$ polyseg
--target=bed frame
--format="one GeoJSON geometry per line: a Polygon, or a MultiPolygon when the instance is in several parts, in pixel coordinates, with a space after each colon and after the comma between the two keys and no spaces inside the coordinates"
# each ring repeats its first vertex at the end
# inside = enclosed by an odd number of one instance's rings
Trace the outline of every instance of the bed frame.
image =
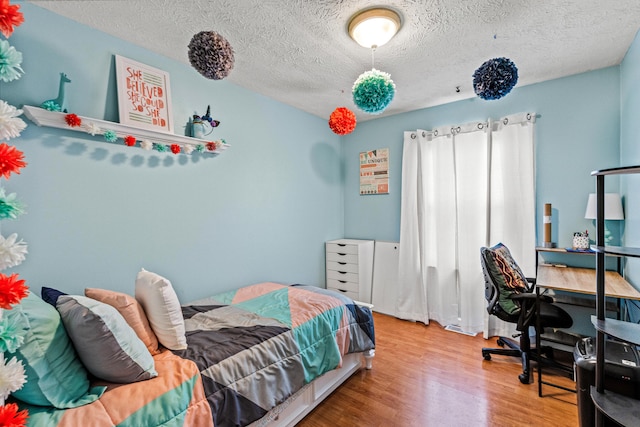
{"type": "Polygon", "coordinates": [[[249,427],[293,427],[333,392],[339,386],[364,365],[367,370],[371,370],[375,349],[359,353],[351,353],[343,356],[342,367],[328,372],[308,384],[288,399],[270,411],[262,418],[252,423],[249,427]]]}

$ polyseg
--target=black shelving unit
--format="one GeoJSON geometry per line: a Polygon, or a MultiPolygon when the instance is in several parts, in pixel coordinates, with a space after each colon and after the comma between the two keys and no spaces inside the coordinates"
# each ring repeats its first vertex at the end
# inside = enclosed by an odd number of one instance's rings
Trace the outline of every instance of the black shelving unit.
{"type": "Polygon", "coordinates": [[[613,319],[605,317],[605,258],[607,254],[629,257],[640,257],[640,248],[636,248],[613,246],[605,246],[604,229],[604,222],[605,176],[612,175],[635,174],[640,173],[640,166],[630,166],[594,171],[591,175],[596,177],[597,210],[596,229],[596,245],[592,247],[596,252],[596,315],[591,318],[596,330],[596,351],[595,386],[591,387],[590,394],[596,408],[596,427],[603,427],[606,416],[624,426],[640,426],[640,400],[635,399],[618,394],[604,388],[605,368],[605,340],[607,336],[613,337],[627,342],[634,345],[640,345],[640,325],[633,323],[613,319]]]}

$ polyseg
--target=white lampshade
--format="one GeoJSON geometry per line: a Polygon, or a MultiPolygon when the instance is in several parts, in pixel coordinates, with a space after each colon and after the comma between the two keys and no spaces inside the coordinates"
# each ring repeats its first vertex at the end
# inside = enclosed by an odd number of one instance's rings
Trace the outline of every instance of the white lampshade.
{"type": "MultiPolygon", "coordinates": [[[[617,193],[605,193],[605,220],[624,220],[624,215],[620,195],[617,193]]],[[[584,219],[596,219],[597,213],[597,201],[595,192],[588,195],[589,197],[584,219]]]]}
{"type": "Polygon", "coordinates": [[[348,26],[349,34],[357,43],[364,47],[369,48],[379,47],[387,43],[399,31],[401,24],[401,20],[399,15],[395,11],[385,8],[375,8],[360,12],[352,18],[348,26]]]}

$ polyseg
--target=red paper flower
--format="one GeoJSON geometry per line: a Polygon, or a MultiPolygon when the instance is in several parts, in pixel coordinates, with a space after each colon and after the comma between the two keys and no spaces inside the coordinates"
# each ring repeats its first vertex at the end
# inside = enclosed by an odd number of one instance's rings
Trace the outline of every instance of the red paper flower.
{"type": "Polygon", "coordinates": [[[125,145],[130,146],[130,147],[135,145],[136,142],[136,138],[134,136],[128,135],[126,137],[125,135],[124,141],[125,145]]]}
{"type": "Polygon", "coordinates": [[[80,118],[80,117],[75,114],[71,113],[72,114],[68,114],[65,116],[65,120],[68,125],[72,127],[76,127],[80,126],[82,122],[80,118]]]}
{"type": "Polygon", "coordinates": [[[351,133],[355,129],[356,125],[356,117],[354,113],[348,109],[344,107],[337,107],[332,113],[329,119],[329,125],[333,132],[339,135],[345,135],[351,133]]]}
{"type": "Polygon", "coordinates": [[[207,149],[210,151],[214,151],[216,150],[216,146],[215,142],[208,142],[206,145],[207,149]]]}
{"type": "Polygon", "coordinates": [[[11,36],[14,30],[13,26],[18,26],[24,22],[24,18],[23,14],[19,11],[20,5],[10,5],[8,0],[0,0],[0,31],[7,39],[11,36]]]}
{"type": "Polygon", "coordinates": [[[9,179],[11,173],[20,174],[20,169],[26,166],[26,164],[23,160],[24,153],[11,146],[3,142],[4,143],[0,143],[0,176],[4,176],[6,180],[9,179]]]}
{"type": "MultiPolygon", "coordinates": [[[[22,298],[26,297],[28,288],[25,284],[25,280],[18,280],[18,273],[13,273],[8,278],[5,274],[0,274],[0,308],[9,310],[13,304],[17,304],[22,298]]],[[[3,425],[1,422],[0,426],[3,425]]]]}
{"type": "Polygon", "coordinates": [[[14,403],[10,403],[0,407],[0,426],[13,427],[23,427],[26,425],[26,421],[28,417],[28,412],[26,409],[18,412],[18,405],[14,403]]]}
{"type": "Polygon", "coordinates": [[[172,152],[172,153],[176,154],[180,153],[181,149],[180,145],[176,144],[171,144],[170,148],[172,152]]]}

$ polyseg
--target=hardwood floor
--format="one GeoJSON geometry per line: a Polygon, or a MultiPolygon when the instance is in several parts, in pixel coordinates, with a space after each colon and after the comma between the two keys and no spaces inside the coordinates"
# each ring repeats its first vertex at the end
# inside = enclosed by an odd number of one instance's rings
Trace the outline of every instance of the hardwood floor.
{"type": "MultiPolygon", "coordinates": [[[[428,325],[401,320],[374,312],[376,332],[376,352],[372,370],[361,370],[348,380],[303,420],[297,425],[301,427],[352,426],[374,427],[381,426],[435,426],[439,427],[522,426],[578,426],[578,414],[575,394],[543,384],[543,398],[538,397],[537,374],[533,375],[534,383],[526,385],[520,383],[517,376],[521,371],[519,360],[513,357],[493,356],[491,361],[485,361],[481,354],[481,347],[496,347],[496,339],[484,340],[480,335],[472,337],[445,330],[435,322],[428,325]]],[[[543,380],[574,387],[573,381],[567,378],[548,375],[546,370],[543,380]]]]}

